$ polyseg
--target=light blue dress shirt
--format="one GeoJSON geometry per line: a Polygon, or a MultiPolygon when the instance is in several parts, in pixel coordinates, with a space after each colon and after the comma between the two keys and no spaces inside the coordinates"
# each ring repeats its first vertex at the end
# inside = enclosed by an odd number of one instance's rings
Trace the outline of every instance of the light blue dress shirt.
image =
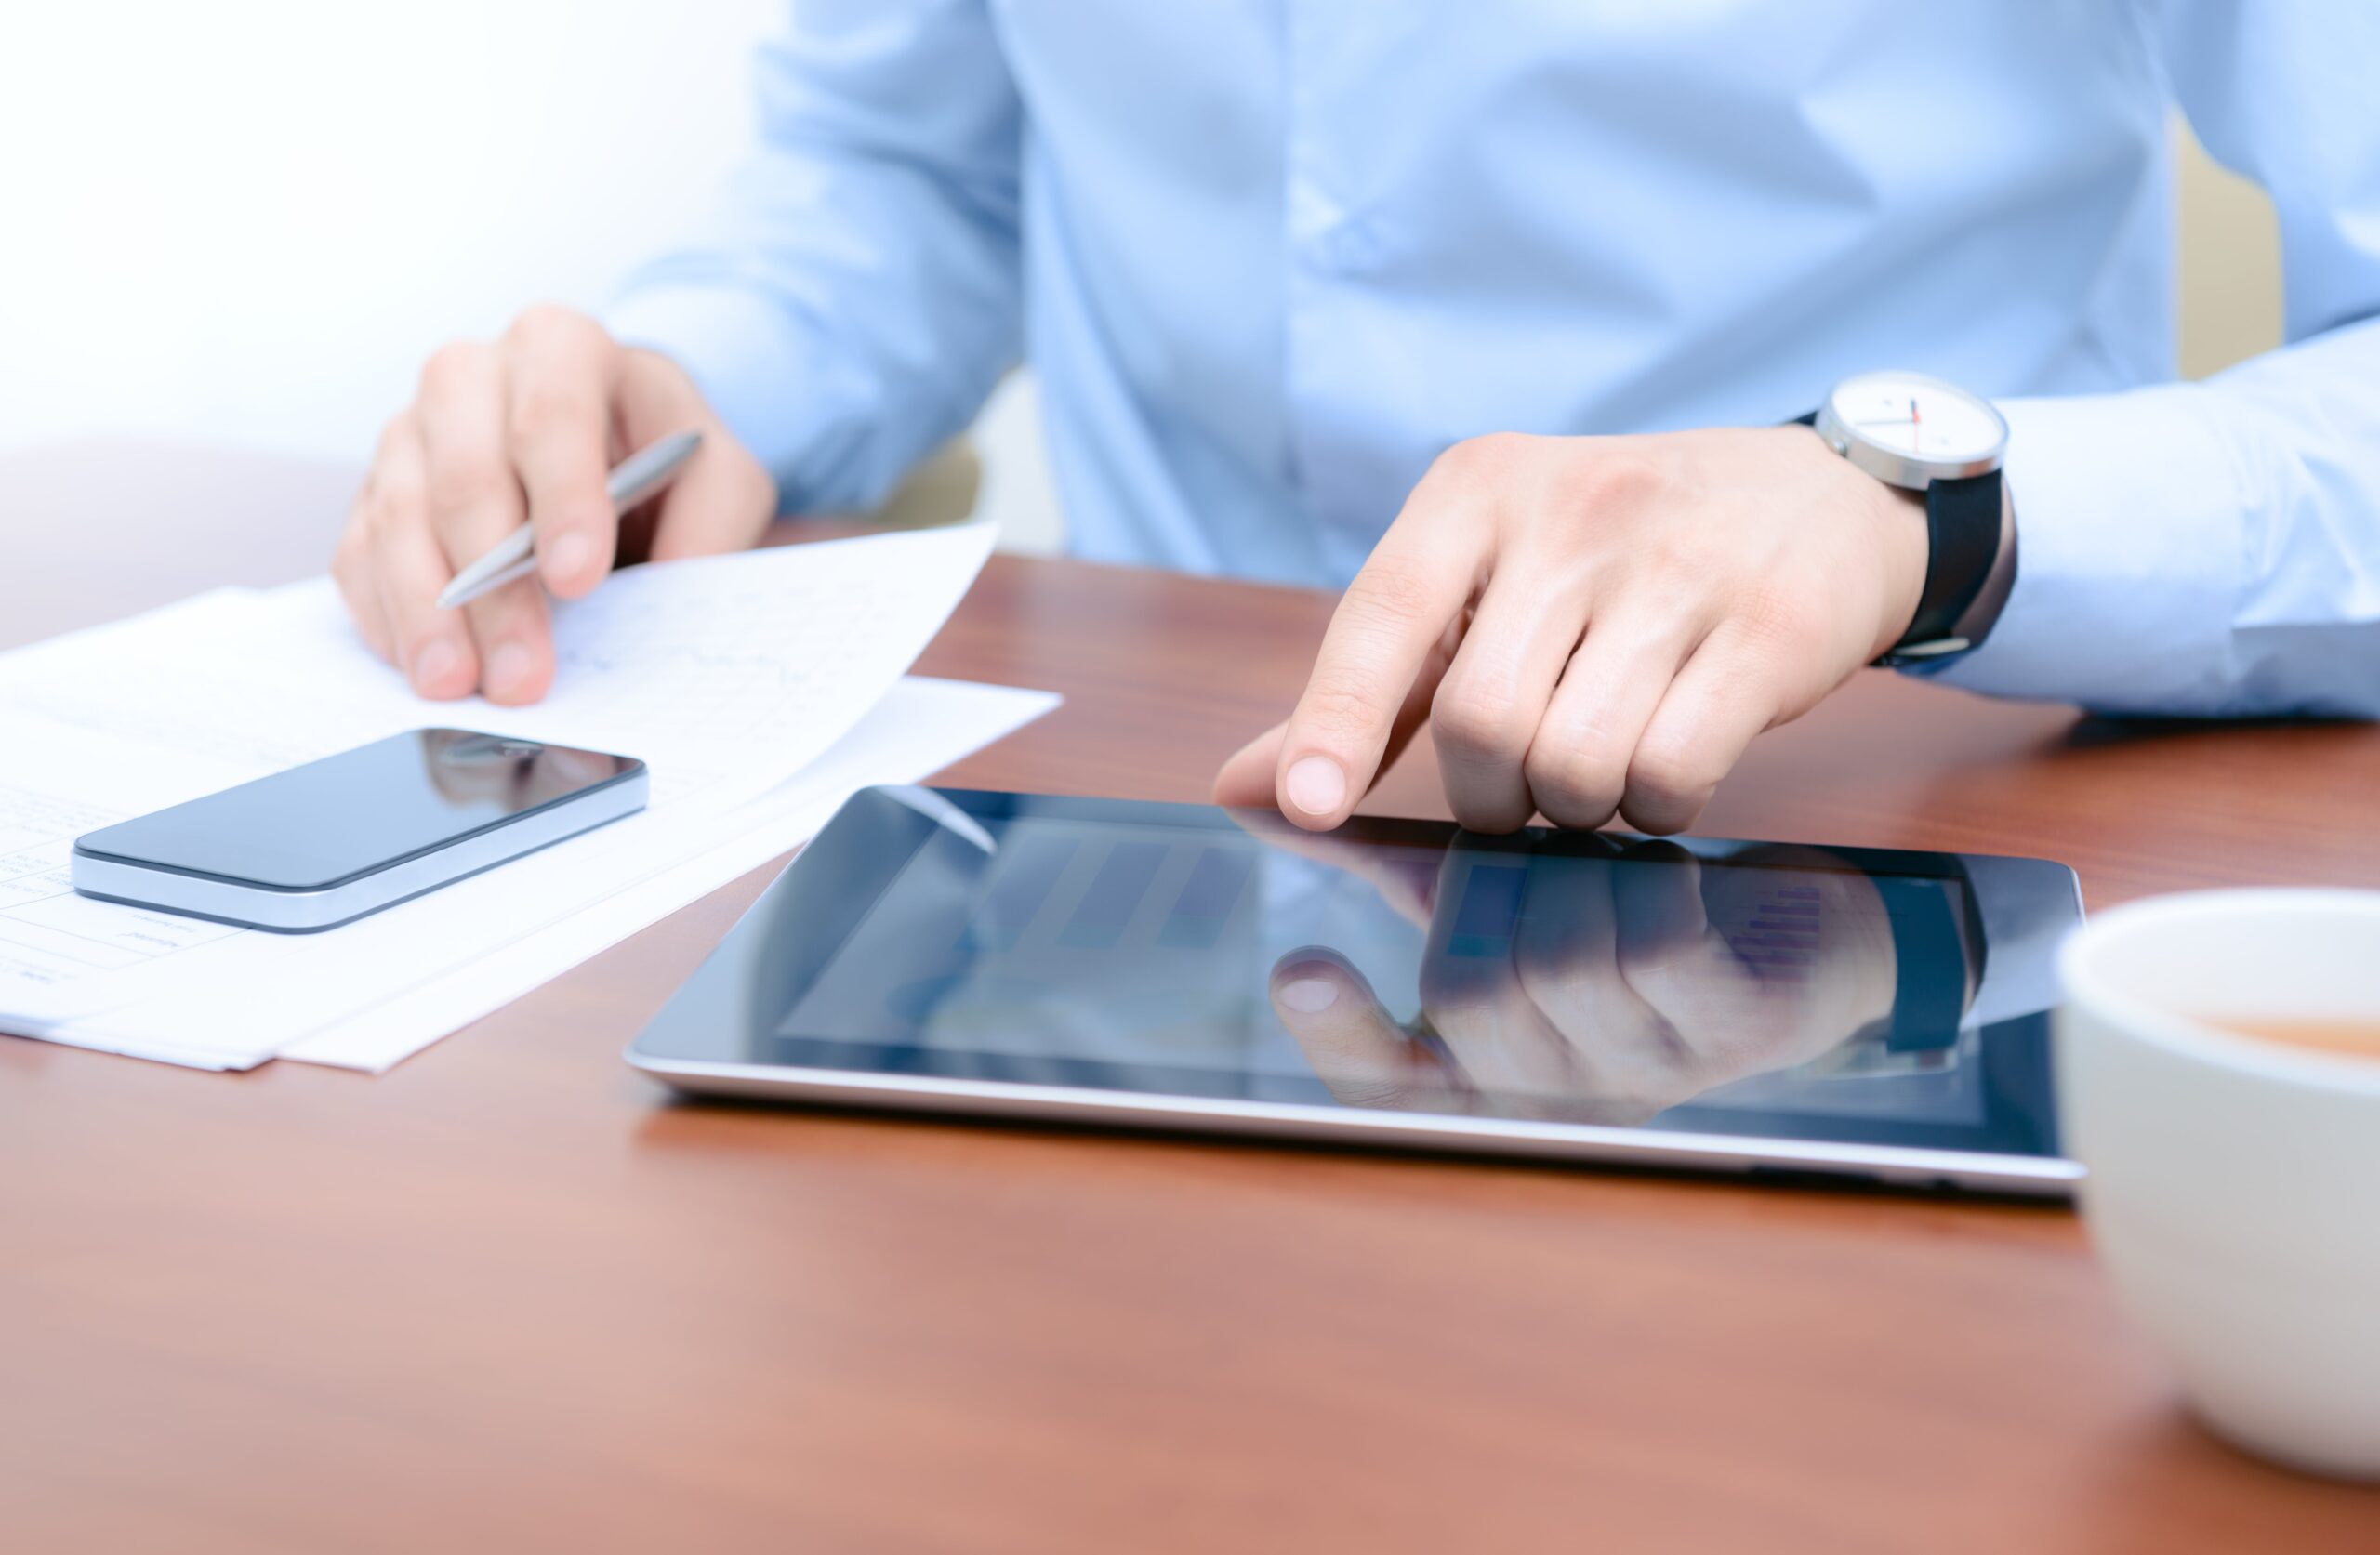
{"type": "Polygon", "coordinates": [[[641,271],[608,318],[617,335],[680,358],[800,509],[863,509],[972,415],[1020,357],[1036,364],[1075,549],[1092,558],[1333,586],[1351,577],[1432,458],[1453,441],[1488,432],[1607,433],[1779,421],[1812,408],[1838,376],[1884,365],[1932,372],[1995,397],[2007,416],[2021,564],[1990,641],[1941,673],[1971,689],[2127,710],[2380,714],[2380,4],[2182,0],[813,0],[759,60],[761,140],[708,232],[641,271]],[[2200,384],[2175,379],[2169,106],[2178,104],[2215,154],[2272,192],[2285,241],[2288,347],[2200,384]]]}

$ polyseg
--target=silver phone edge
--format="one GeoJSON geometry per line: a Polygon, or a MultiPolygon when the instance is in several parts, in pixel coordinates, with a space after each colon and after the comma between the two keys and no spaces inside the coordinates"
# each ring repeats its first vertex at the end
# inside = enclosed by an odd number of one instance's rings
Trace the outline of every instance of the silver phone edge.
{"type": "Polygon", "coordinates": [[[272,931],[312,932],[336,927],[635,813],[646,807],[650,771],[641,769],[628,777],[602,784],[533,814],[339,886],[317,890],[278,890],[154,869],[74,851],[69,876],[76,892],[102,900],[272,931]]]}

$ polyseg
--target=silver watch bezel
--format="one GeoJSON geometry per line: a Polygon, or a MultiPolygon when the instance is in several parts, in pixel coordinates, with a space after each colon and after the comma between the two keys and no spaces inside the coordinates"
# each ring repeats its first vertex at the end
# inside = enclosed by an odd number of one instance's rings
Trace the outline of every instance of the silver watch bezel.
{"type": "Polygon", "coordinates": [[[1839,381],[1830,389],[1816,417],[1815,429],[1830,447],[1862,471],[1891,486],[1922,493],[1936,480],[1959,479],[1988,474],[2003,467],[2009,434],[2006,420],[1989,400],[1964,387],[1931,375],[1911,371],[1883,369],[1858,374],[1839,381]],[[1929,458],[1891,448],[1841,419],[1835,412],[1837,397],[1847,388],[1873,376],[1916,383],[1964,398],[1981,408],[1998,429],[1998,441],[1982,455],[1958,461],[1929,458]]]}

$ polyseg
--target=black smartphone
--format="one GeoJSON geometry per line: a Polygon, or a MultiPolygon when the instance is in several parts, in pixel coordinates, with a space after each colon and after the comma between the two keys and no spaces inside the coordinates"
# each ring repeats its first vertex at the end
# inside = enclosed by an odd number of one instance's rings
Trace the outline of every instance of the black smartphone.
{"type": "Polygon", "coordinates": [[[415,730],[86,835],[73,845],[71,867],[73,887],[85,895],[265,929],[305,933],[336,927],[637,811],[645,806],[649,784],[645,763],[632,758],[457,729],[415,730]]]}

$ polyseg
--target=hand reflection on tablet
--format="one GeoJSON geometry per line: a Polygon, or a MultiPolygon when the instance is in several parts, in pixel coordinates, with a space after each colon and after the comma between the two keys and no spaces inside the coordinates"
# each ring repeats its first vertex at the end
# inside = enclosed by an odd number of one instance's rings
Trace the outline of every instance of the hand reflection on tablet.
{"type": "Polygon", "coordinates": [[[1394,1021],[1361,974],[1334,950],[1314,946],[1282,955],[1270,977],[1273,1008],[1334,1095],[1349,1105],[1517,1115],[1616,1125],[1633,1124],[1731,1079],[1808,1061],[1892,1014],[1897,972],[1895,942],[1880,891],[1869,878],[1812,849],[1764,849],[1755,866],[1705,865],[1672,843],[1620,845],[1569,834],[1550,850],[1515,850],[1506,839],[1457,839],[1432,871],[1380,851],[1250,819],[1265,840],[1363,877],[1428,934],[1421,975],[1421,1016],[1410,1031],[1394,1021]]]}

